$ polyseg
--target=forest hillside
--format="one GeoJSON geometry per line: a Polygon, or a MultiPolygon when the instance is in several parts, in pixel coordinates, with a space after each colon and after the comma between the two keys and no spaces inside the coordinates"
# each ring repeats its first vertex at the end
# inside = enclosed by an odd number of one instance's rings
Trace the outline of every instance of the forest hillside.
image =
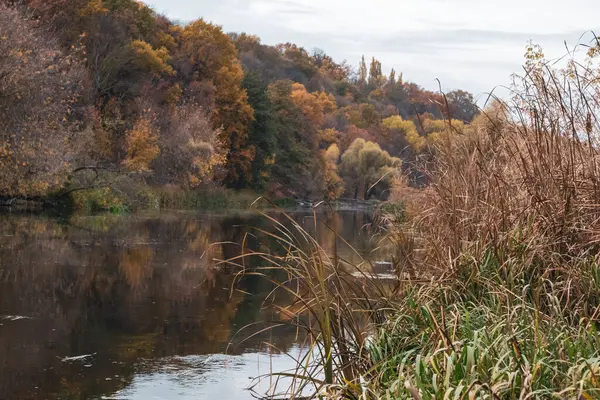
{"type": "Polygon", "coordinates": [[[380,60],[364,56],[357,68],[333,59],[320,49],[308,50],[291,43],[267,46],[255,35],[224,32],[219,25],[200,19],[180,26],[136,0],[3,0],[0,4],[0,165],[0,197],[6,199],[59,197],[92,190],[108,205],[112,195],[138,199],[148,187],[200,192],[218,188],[245,189],[277,198],[320,199],[386,199],[396,171],[402,166],[417,186],[423,179],[409,167],[420,157],[428,157],[430,145],[443,135],[445,118],[458,132],[479,113],[471,94],[458,90],[443,95],[422,89],[393,70],[384,76],[380,60]]]}

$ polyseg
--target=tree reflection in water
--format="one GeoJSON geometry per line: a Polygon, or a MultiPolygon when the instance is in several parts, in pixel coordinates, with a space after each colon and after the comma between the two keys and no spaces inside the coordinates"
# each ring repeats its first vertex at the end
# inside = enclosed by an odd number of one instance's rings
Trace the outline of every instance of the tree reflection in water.
{"type": "MultiPolygon", "coordinates": [[[[271,289],[264,279],[248,277],[238,284],[239,290],[230,290],[236,271],[234,267],[214,262],[239,255],[239,245],[250,226],[269,226],[265,219],[255,215],[222,216],[173,212],[156,215],[116,216],[111,215],[77,216],[61,219],[32,215],[0,214],[0,392],[1,399],[87,399],[120,394],[128,398],[144,398],[153,390],[160,399],[161,388],[144,385],[144,376],[157,380],[170,368],[192,372],[196,385],[188,386],[195,399],[210,395],[214,381],[211,374],[219,374],[219,368],[238,362],[253,363],[253,355],[267,350],[264,341],[269,340],[285,353],[302,340],[292,327],[283,327],[274,332],[268,331],[239,343],[244,337],[269,325],[281,317],[262,305],[263,296],[271,289]],[[79,360],[61,361],[67,356],[92,355],[79,360]],[[239,328],[255,323],[248,331],[235,335],[239,328]],[[243,355],[239,359],[221,355],[227,348],[230,355],[243,355]],[[7,316],[23,316],[29,318],[12,320],[7,316]]],[[[344,212],[317,216],[367,254],[375,245],[361,228],[370,220],[363,212],[344,212]]],[[[327,229],[319,228],[315,234],[326,249],[334,249],[335,235],[327,229]]],[[[242,387],[249,384],[245,369],[227,369],[230,379],[239,380],[231,387],[242,387]]],[[[294,217],[310,230],[313,225],[312,214],[296,213],[294,217]]],[[[238,391],[238,398],[249,398],[248,392],[238,391]]],[[[356,257],[349,251],[347,258],[356,257]]],[[[260,373],[268,372],[263,365],[260,373]]]]}

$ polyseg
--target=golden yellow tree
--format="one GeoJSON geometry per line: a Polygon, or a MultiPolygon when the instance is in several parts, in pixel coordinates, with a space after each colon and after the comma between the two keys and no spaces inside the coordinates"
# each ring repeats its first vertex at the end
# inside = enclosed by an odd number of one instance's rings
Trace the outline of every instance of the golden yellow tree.
{"type": "Polygon", "coordinates": [[[334,200],[340,197],[344,190],[344,183],[338,174],[338,162],[340,155],[339,147],[334,143],[325,151],[323,156],[325,164],[325,176],[326,198],[329,200],[334,200]]]}
{"type": "Polygon", "coordinates": [[[425,147],[427,143],[426,139],[424,137],[420,136],[415,125],[412,121],[403,120],[401,116],[397,115],[386,118],[382,122],[382,126],[388,130],[388,135],[399,134],[404,136],[406,140],[415,151],[418,152],[422,151],[425,147]]]}
{"type": "Polygon", "coordinates": [[[138,119],[133,128],[126,133],[126,157],[123,161],[123,165],[132,172],[145,173],[151,172],[151,163],[158,155],[160,151],[158,144],[159,135],[157,129],[153,127],[152,123],[146,116],[138,119]]]}
{"type": "Polygon", "coordinates": [[[211,112],[211,118],[215,128],[220,129],[220,140],[224,147],[228,149],[226,181],[234,184],[250,176],[251,164],[255,155],[255,149],[248,141],[249,129],[254,117],[253,110],[248,102],[248,96],[242,85],[244,75],[241,64],[237,58],[237,51],[231,38],[223,32],[221,27],[206,22],[201,19],[186,26],[183,30],[181,40],[181,49],[192,72],[193,79],[210,81],[214,87],[214,106],[211,112]]]}
{"type": "Polygon", "coordinates": [[[134,40],[131,44],[131,48],[133,49],[135,56],[133,61],[137,67],[148,72],[157,77],[158,77],[162,74],[173,75],[176,73],[168,63],[171,58],[168,51],[164,46],[159,49],[153,49],[149,43],[141,40],[134,40]]]}
{"type": "Polygon", "coordinates": [[[428,145],[433,146],[442,144],[442,141],[450,135],[459,134],[463,133],[466,125],[460,120],[441,120],[425,119],[422,124],[428,145]]]}

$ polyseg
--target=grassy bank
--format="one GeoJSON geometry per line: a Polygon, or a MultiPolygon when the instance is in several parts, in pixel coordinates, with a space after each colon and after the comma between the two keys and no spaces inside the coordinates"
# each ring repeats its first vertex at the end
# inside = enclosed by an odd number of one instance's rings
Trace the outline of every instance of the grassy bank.
{"type": "Polygon", "coordinates": [[[527,65],[527,75],[516,84],[513,104],[495,103],[462,134],[457,136],[450,125],[444,138],[432,151],[433,162],[428,162],[424,171],[431,184],[420,192],[399,187],[395,199],[403,203],[402,218],[390,217],[380,240],[394,243],[396,251],[393,260],[396,278],[388,281],[371,278],[368,263],[356,265],[339,258],[336,250],[330,254],[296,224],[293,229],[280,228],[279,242],[285,253],[252,254],[267,261],[267,269],[277,268],[286,271],[286,278],[276,282],[278,288],[294,295],[295,302],[282,312],[300,329],[307,331],[313,351],[297,360],[296,379],[324,397],[360,399],[520,399],[537,398],[600,399],[600,337],[597,332],[600,313],[600,134],[598,103],[594,100],[599,88],[596,72],[577,64],[566,74],[555,72],[538,62],[527,65]]]}
{"type": "MultiPolygon", "coordinates": [[[[204,210],[247,209],[254,207],[267,207],[266,201],[252,205],[262,194],[250,191],[239,191],[218,187],[200,190],[184,189],[170,186],[154,187],[141,184],[133,184],[124,191],[117,186],[112,186],[76,191],[71,194],[64,200],[72,205],[73,209],[88,212],[104,211],[119,212],[154,209],[191,209],[204,210]]],[[[293,199],[283,198],[274,201],[279,207],[292,207],[297,204],[293,199]]]]}
{"type": "MultiPolygon", "coordinates": [[[[235,190],[217,186],[203,189],[187,189],[171,186],[151,186],[127,178],[127,184],[104,185],[97,187],[84,188],[71,191],[67,190],[44,197],[30,198],[0,198],[0,206],[14,211],[21,210],[50,210],[60,212],[76,211],[89,213],[98,212],[124,213],[146,210],[170,209],[215,211],[220,210],[244,210],[277,208],[281,210],[288,210],[300,208],[308,209],[315,204],[325,204],[324,202],[301,200],[285,197],[271,199],[266,195],[250,190],[235,190]]],[[[384,212],[401,217],[403,210],[403,202],[386,203],[375,200],[366,200],[339,199],[325,203],[327,209],[342,210],[358,210],[384,212]]]]}
{"type": "MultiPolygon", "coordinates": [[[[174,186],[151,186],[135,180],[124,178],[124,182],[117,182],[113,184],[73,191],[66,195],[60,193],[47,199],[40,199],[38,203],[54,207],[70,208],[77,211],[90,212],[108,211],[116,213],[144,210],[155,209],[220,210],[232,209],[237,210],[262,209],[271,208],[291,209],[299,207],[307,208],[319,202],[304,201],[286,197],[276,198],[269,201],[256,201],[266,195],[249,190],[236,190],[217,186],[200,189],[187,189],[174,186]]],[[[335,200],[327,203],[327,207],[342,210],[350,209],[355,210],[373,210],[384,207],[386,211],[401,213],[402,207],[401,201],[394,205],[373,200],[366,201],[350,200],[335,200]]]]}

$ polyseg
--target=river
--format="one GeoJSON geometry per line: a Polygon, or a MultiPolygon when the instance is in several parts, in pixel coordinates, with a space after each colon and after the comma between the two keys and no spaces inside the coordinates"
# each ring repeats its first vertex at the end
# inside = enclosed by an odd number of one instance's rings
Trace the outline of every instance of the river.
{"type": "MultiPolygon", "coordinates": [[[[268,391],[271,383],[270,378],[254,379],[272,371],[291,370],[294,366],[293,357],[302,351],[302,334],[289,325],[252,335],[282,319],[272,308],[263,305],[263,299],[272,288],[266,280],[258,277],[246,277],[233,284],[238,268],[216,262],[238,255],[245,234],[257,226],[268,230],[269,220],[255,213],[209,214],[170,211],[161,213],[56,217],[28,214],[0,214],[0,399],[121,399],[140,400],[163,399],[252,399],[268,391]],[[258,382],[252,391],[248,388],[258,382]]],[[[341,211],[334,213],[317,213],[317,232],[312,212],[292,212],[293,218],[313,233],[325,249],[332,250],[336,245],[345,258],[361,259],[324,225],[335,229],[366,258],[385,257],[373,251],[377,244],[368,229],[372,217],[365,211],[341,211]]],[[[275,218],[285,220],[280,214],[274,213],[275,218]]]]}

